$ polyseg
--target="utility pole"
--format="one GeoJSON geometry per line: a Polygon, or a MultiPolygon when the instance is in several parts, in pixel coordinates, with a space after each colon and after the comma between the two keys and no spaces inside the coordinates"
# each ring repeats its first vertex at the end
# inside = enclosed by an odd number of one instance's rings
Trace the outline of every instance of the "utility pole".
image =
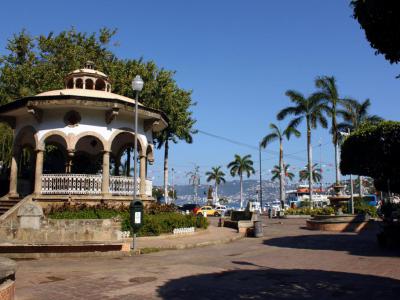
{"type": "Polygon", "coordinates": [[[200,183],[199,168],[199,166],[195,165],[194,171],[190,172],[187,174],[189,177],[189,184],[192,184],[194,189],[194,201],[197,205],[198,191],[198,187],[200,183]]]}
{"type": "Polygon", "coordinates": [[[173,182],[171,182],[172,186],[172,200],[171,202],[176,200],[175,197],[174,181],[174,170],[175,172],[174,168],[171,169],[172,173],[171,175],[172,175],[171,181],[173,182]]]}
{"type": "Polygon", "coordinates": [[[262,196],[262,156],[261,147],[261,143],[260,141],[259,148],[259,188],[260,186],[259,194],[259,199],[261,211],[261,213],[263,209],[262,196]]]}

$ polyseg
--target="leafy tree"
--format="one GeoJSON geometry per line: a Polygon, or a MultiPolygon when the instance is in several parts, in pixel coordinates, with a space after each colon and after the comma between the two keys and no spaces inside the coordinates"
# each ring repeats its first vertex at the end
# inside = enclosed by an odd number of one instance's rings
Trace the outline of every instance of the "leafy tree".
{"type": "Polygon", "coordinates": [[[229,163],[227,167],[230,169],[230,173],[232,177],[239,176],[240,180],[240,208],[243,209],[243,174],[246,174],[249,178],[253,173],[254,175],[255,171],[253,167],[253,162],[251,159],[251,155],[246,155],[242,157],[240,155],[236,154],[235,153],[234,159],[233,161],[229,163]]]}
{"type": "Polygon", "coordinates": [[[390,63],[398,63],[400,60],[400,29],[399,25],[400,13],[400,6],[398,1],[366,0],[354,0],[350,3],[354,10],[353,17],[358,21],[365,32],[366,36],[372,48],[376,49],[376,54],[383,54],[390,63]]]}
{"type": "Polygon", "coordinates": [[[398,174],[400,174],[400,158],[398,154],[400,153],[400,122],[388,121],[384,121],[378,124],[364,123],[356,130],[349,135],[344,141],[341,147],[341,162],[340,166],[343,174],[355,174],[363,176],[368,176],[374,179],[374,186],[381,191],[400,193],[400,180],[398,174]]]}
{"type": "Polygon", "coordinates": [[[225,173],[220,169],[223,167],[219,166],[216,166],[218,167],[212,167],[212,170],[207,172],[206,173],[207,178],[207,182],[214,181],[215,195],[215,200],[218,200],[218,188],[221,183],[225,183],[226,182],[225,177],[224,179],[225,173]]]}
{"type": "MultiPolygon", "coordinates": [[[[280,166],[276,165],[275,165],[271,172],[273,176],[271,178],[272,181],[274,181],[279,178],[281,178],[281,171],[280,166]]],[[[284,163],[284,176],[290,180],[291,181],[292,181],[295,175],[291,172],[289,171],[290,165],[290,164],[285,165],[284,163]]]]}
{"type": "Polygon", "coordinates": [[[339,115],[338,111],[340,111],[339,107],[346,104],[351,99],[341,98],[340,99],[337,85],[336,80],[334,76],[320,76],[315,81],[315,86],[320,89],[316,94],[316,96],[326,100],[329,104],[328,114],[331,118],[331,127],[330,131],[332,135],[332,143],[334,144],[335,154],[335,165],[336,175],[335,177],[336,185],[340,184],[339,156],[339,144],[338,146],[340,136],[338,128],[338,123],[337,118],[339,115]]]}
{"type": "MultiPolygon", "coordinates": [[[[311,130],[316,128],[319,123],[323,128],[327,128],[327,121],[324,115],[329,109],[324,101],[317,94],[313,94],[308,97],[306,97],[298,91],[292,90],[288,90],[286,94],[294,105],[285,108],[280,111],[277,116],[278,120],[282,120],[289,115],[293,115],[296,117],[290,121],[290,126],[297,128],[304,119],[306,123],[307,137],[308,168],[309,172],[312,173],[312,158],[311,135],[311,130]]],[[[312,204],[312,179],[310,176],[309,181],[310,200],[312,204]]]]}
{"type": "Polygon", "coordinates": [[[297,137],[301,135],[299,131],[291,123],[282,131],[276,124],[272,123],[270,125],[271,133],[265,136],[261,142],[261,147],[266,148],[267,145],[276,140],[279,140],[279,169],[282,171],[280,175],[280,199],[282,207],[284,209],[285,193],[285,189],[284,180],[285,176],[284,172],[283,153],[283,140],[285,136],[288,141],[293,134],[297,137]]]}
{"type": "MultiPolygon", "coordinates": [[[[153,61],[145,62],[141,59],[118,59],[110,49],[109,44],[117,31],[106,28],[100,29],[98,33],[87,34],[79,32],[73,28],[56,34],[51,33],[34,37],[25,31],[15,34],[9,41],[6,47],[8,53],[0,57],[0,104],[4,104],[19,98],[32,95],[49,90],[60,89],[64,88],[64,77],[71,71],[82,67],[86,61],[90,60],[94,62],[97,68],[109,75],[113,82],[113,92],[122,95],[133,98],[134,92],[131,87],[131,82],[135,75],[140,74],[145,83],[139,99],[144,105],[163,111],[168,118],[169,126],[162,132],[154,136],[157,148],[164,147],[164,181],[165,185],[164,194],[167,195],[169,142],[176,143],[181,140],[192,143],[192,135],[196,132],[193,128],[195,122],[190,108],[195,104],[191,98],[191,91],[184,90],[177,85],[174,79],[175,72],[158,68],[153,61]]],[[[0,127],[1,135],[6,131],[0,127]]]]}
{"type": "MultiPolygon", "coordinates": [[[[352,131],[356,130],[364,123],[380,123],[383,119],[376,115],[369,115],[368,110],[371,104],[369,99],[366,99],[364,102],[360,103],[354,100],[348,100],[345,104],[345,109],[338,112],[343,116],[344,121],[337,125],[339,131],[352,131]]],[[[363,190],[362,177],[358,176],[359,195],[362,196],[363,190]]]]}
{"type": "MultiPolygon", "coordinates": [[[[322,171],[319,167],[318,169],[318,164],[314,163],[312,167],[312,180],[317,183],[321,182],[322,178],[322,171]]],[[[305,169],[306,170],[303,170],[299,171],[299,177],[301,181],[304,181],[309,180],[310,174],[310,173],[308,170],[307,165],[305,169]]]]}

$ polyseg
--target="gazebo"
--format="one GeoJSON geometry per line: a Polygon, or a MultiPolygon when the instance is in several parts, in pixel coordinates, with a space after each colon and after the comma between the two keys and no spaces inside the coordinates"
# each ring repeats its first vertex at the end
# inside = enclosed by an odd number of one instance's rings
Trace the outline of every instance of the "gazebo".
{"type": "Polygon", "coordinates": [[[167,125],[167,119],[163,112],[149,108],[138,102],[138,149],[134,149],[134,112],[135,100],[127,97],[112,93],[111,81],[107,75],[95,69],[93,63],[87,62],[84,68],[73,71],[65,77],[65,89],[48,91],[34,96],[22,98],[0,107],[0,120],[9,124],[14,131],[13,153],[11,163],[9,192],[7,196],[10,200],[31,196],[33,200],[42,204],[58,202],[75,201],[94,203],[102,201],[126,202],[132,200],[134,187],[133,176],[133,151],[137,151],[137,155],[140,168],[137,185],[137,196],[144,201],[152,201],[152,181],[147,178],[148,164],[154,163],[153,133],[163,130],[167,125]]]}

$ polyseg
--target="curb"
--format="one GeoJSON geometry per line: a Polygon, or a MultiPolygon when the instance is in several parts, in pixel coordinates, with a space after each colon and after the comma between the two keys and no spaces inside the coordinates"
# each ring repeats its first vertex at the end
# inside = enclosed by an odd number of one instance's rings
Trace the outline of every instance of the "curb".
{"type": "MultiPolygon", "coordinates": [[[[180,244],[162,247],[151,247],[153,248],[159,250],[157,251],[170,250],[179,250],[195,248],[203,247],[207,246],[224,244],[239,240],[245,237],[244,235],[238,235],[233,237],[217,240],[211,241],[207,241],[198,243],[180,244]]],[[[146,247],[142,247],[144,248],[139,248],[139,250],[146,249],[146,247]]]]}

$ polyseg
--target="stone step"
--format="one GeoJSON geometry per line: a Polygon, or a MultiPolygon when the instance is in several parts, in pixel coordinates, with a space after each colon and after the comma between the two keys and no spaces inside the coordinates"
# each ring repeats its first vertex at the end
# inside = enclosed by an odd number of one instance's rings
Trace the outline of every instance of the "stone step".
{"type": "Polygon", "coordinates": [[[6,199],[0,200],[0,215],[2,215],[6,212],[11,208],[17,204],[23,199],[16,198],[18,199],[13,198],[11,199],[6,199]]]}

